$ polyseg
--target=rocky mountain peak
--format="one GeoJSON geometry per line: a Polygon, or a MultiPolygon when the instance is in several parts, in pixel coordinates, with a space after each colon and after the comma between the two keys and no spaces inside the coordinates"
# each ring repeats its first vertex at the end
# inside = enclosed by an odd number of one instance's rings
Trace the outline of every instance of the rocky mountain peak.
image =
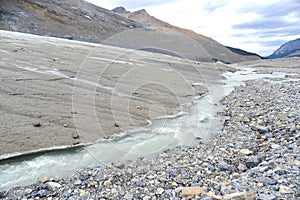
{"type": "Polygon", "coordinates": [[[127,11],[124,7],[120,6],[118,7],[117,7],[111,10],[113,11],[113,12],[122,14],[123,13],[127,13],[130,11],[127,11]]]}
{"type": "Polygon", "coordinates": [[[132,12],[129,16],[129,18],[133,18],[137,17],[141,18],[140,17],[146,18],[144,17],[150,17],[150,16],[145,9],[143,9],[136,11],[132,12]]]}

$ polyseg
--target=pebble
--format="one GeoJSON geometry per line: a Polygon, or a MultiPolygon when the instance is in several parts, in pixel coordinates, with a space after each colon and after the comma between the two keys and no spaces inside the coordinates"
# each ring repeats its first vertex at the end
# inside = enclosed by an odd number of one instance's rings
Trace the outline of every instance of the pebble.
{"type": "Polygon", "coordinates": [[[38,196],[41,198],[46,197],[48,195],[48,191],[43,189],[43,190],[38,191],[38,196]]]}
{"type": "Polygon", "coordinates": [[[182,190],[182,196],[185,197],[193,197],[201,195],[201,192],[202,194],[205,190],[204,188],[200,187],[183,187],[182,190]]]}
{"type": "Polygon", "coordinates": [[[276,200],[277,199],[275,195],[267,194],[261,194],[258,196],[258,200],[276,200]]]}
{"type": "Polygon", "coordinates": [[[276,180],[272,179],[267,177],[267,179],[266,177],[263,181],[263,184],[266,186],[270,185],[274,185],[278,182],[276,180]]]}
{"type": "Polygon", "coordinates": [[[125,164],[122,162],[116,162],[112,165],[115,165],[113,166],[120,169],[124,168],[125,164]]]}
{"type": "Polygon", "coordinates": [[[257,126],[255,127],[260,134],[263,134],[268,133],[269,129],[268,127],[262,126],[257,126]]]}
{"type": "Polygon", "coordinates": [[[260,162],[259,158],[256,156],[250,156],[246,161],[246,165],[248,168],[252,168],[257,166],[260,162]]]}
{"type": "Polygon", "coordinates": [[[254,191],[250,191],[252,192],[242,193],[244,192],[238,193],[234,193],[226,195],[221,199],[225,200],[251,200],[256,198],[257,197],[257,193],[254,191]]]}
{"type": "Polygon", "coordinates": [[[55,190],[62,187],[59,183],[53,182],[47,182],[46,184],[48,189],[49,188],[51,190],[55,190]]]}
{"type": "Polygon", "coordinates": [[[222,171],[229,171],[233,170],[233,167],[225,162],[219,162],[217,166],[218,166],[218,168],[222,171]]]}
{"type": "Polygon", "coordinates": [[[261,183],[257,183],[257,187],[261,188],[264,187],[264,184],[260,182],[261,183]]]}
{"type": "Polygon", "coordinates": [[[248,149],[242,149],[241,148],[240,153],[244,155],[249,155],[253,154],[253,151],[252,151],[248,149]]]}
{"type": "Polygon", "coordinates": [[[267,133],[265,134],[266,138],[273,138],[273,134],[269,132],[270,133],[267,133]]]}
{"type": "Polygon", "coordinates": [[[25,189],[25,194],[29,194],[32,193],[33,190],[31,189],[25,189]]]}
{"type": "Polygon", "coordinates": [[[283,194],[293,194],[294,193],[292,189],[286,186],[281,185],[279,189],[279,192],[283,194]]]}
{"type": "Polygon", "coordinates": [[[156,191],[156,194],[160,195],[164,193],[166,191],[162,188],[158,188],[156,191]]]}
{"type": "Polygon", "coordinates": [[[80,180],[78,180],[73,183],[75,184],[73,185],[78,186],[82,184],[82,181],[80,180]]]}
{"type": "Polygon", "coordinates": [[[77,132],[73,132],[72,134],[72,138],[75,139],[79,139],[80,137],[78,133],[77,132]]]}
{"type": "Polygon", "coordinates": [[[33,127],[41,127],[41,123],[33,123],[33,127]]]}
{"type": "Polygon", "coordinates": [[[47,176],[43,175],[41,175],[37,180],[38,181],[36,182],[45,183],[49,180],[47,176]]]}
{"type": "Polygon", "coordinates": [[[279,149],[281,146],[277,144],[272,144],[271,147],[273,149],[279,149]]]}
{"type": "Polygon", "coordinates": [[[129,192],[127,192],[124,197],[124,199],[128,200],[132,200],[133,198],[133,194],[129,192]]]}

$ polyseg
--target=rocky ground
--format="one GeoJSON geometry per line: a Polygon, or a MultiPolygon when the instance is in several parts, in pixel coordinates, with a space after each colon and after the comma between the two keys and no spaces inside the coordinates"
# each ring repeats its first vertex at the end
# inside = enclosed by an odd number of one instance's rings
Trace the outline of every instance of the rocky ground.
{"type": "Polygon", "coordinates": [[[299,122],[300,110],[300,86],[299,81],[285,81],[278,80],[264,80],[248,81],[246,86],[239,87],[227,97],[223,99],[222,104],[226,105],[224,112],[226,118],[223,129],[220,133],[215,133],[209,141],[204,143],[200,142],[197,147],[182,147],[170,148],[153,159],[141,158],[135,161],[129,161],[125,163],[112,163],[105,166],[84,169],[65,179],[57,180],[41,176],[38,183],[30,186],[15,188],[7,192],[2,192],[0,196],[5,199],[149,199],[216,199],[259,199],[263,200],[270,199],[300,199],[300,126],[299,122]]]}

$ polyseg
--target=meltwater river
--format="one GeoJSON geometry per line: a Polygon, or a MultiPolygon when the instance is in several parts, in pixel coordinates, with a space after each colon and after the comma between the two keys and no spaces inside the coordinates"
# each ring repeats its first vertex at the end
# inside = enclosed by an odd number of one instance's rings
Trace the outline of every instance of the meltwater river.
{"type": "Polygon", "coordinates": [[[189,113],[180,117],[159,119],[153,121],[151,126],[141,129],[137,132],[117,141],[97,143],[93,145],[70,150],[53,151],[6,161],[0,163],[0,191],[8,190],[10,187],[32,184],[42,175],[46,175],[48,177],[61,178],[69,176],[77,170],[84,167],[98,166],[110,162],[132,160],[142,156],[147,157],[155,155],[170,146],[187,145],[196,145],[198,136],[204,140],[213,132],[216,132],[221,125],[222,121],[216,114],[221,108],[218,103],[224,95],[228,95],[235,87],[243,84],[246,80],[270,77],[282,78],[285,74],[284,73],[264,74],[259,74],[253,73],[254,69],[247,68],[243,68],[235,73],[228,72],[222,75],[227,79],[223,79],[225,85],[211,86],[209,94],[198,100],[190,109],[189,113]]]}

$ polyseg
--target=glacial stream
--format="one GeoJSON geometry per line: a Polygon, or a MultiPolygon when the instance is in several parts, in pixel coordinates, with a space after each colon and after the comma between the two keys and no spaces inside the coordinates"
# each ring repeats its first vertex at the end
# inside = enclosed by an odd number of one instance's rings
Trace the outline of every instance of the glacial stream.
{"type": "Polygon", "coordinates": [[[216,116],[221,107],[218,102],[224,95],[228,95],[236,86],[241,85],[247,80],[267,77],[274,78],[280,78],[284,77],[285,73],[265,74],[255,74],[253,69],[246,68],[234,73],[229,72],[222,74],[226,78],[223,85],[209,87],[209,94],[195,102],[188,114],[174,118],[174,117],[159,119],[152,121],[152,125],[146,128],[141,128],[138,132],[129,135],[120,140],[109,142],[102,142],[92,145],[75,149],[46,152],[38,155],[27,156],[12,160],[2,161],[0,165],[0,192],[15,186],[33,184],[42,174],[48,177],[61,178],[69,176],[81,168],[97,166],[110,162],[119,161],[133,160],[139,157],[147,157],[152,156],[171,146],[186,145],[196,145],[199,137],[204,140],[212,133],[218,131],[218,127],[221,127],[222,120],[216,116]]]}

